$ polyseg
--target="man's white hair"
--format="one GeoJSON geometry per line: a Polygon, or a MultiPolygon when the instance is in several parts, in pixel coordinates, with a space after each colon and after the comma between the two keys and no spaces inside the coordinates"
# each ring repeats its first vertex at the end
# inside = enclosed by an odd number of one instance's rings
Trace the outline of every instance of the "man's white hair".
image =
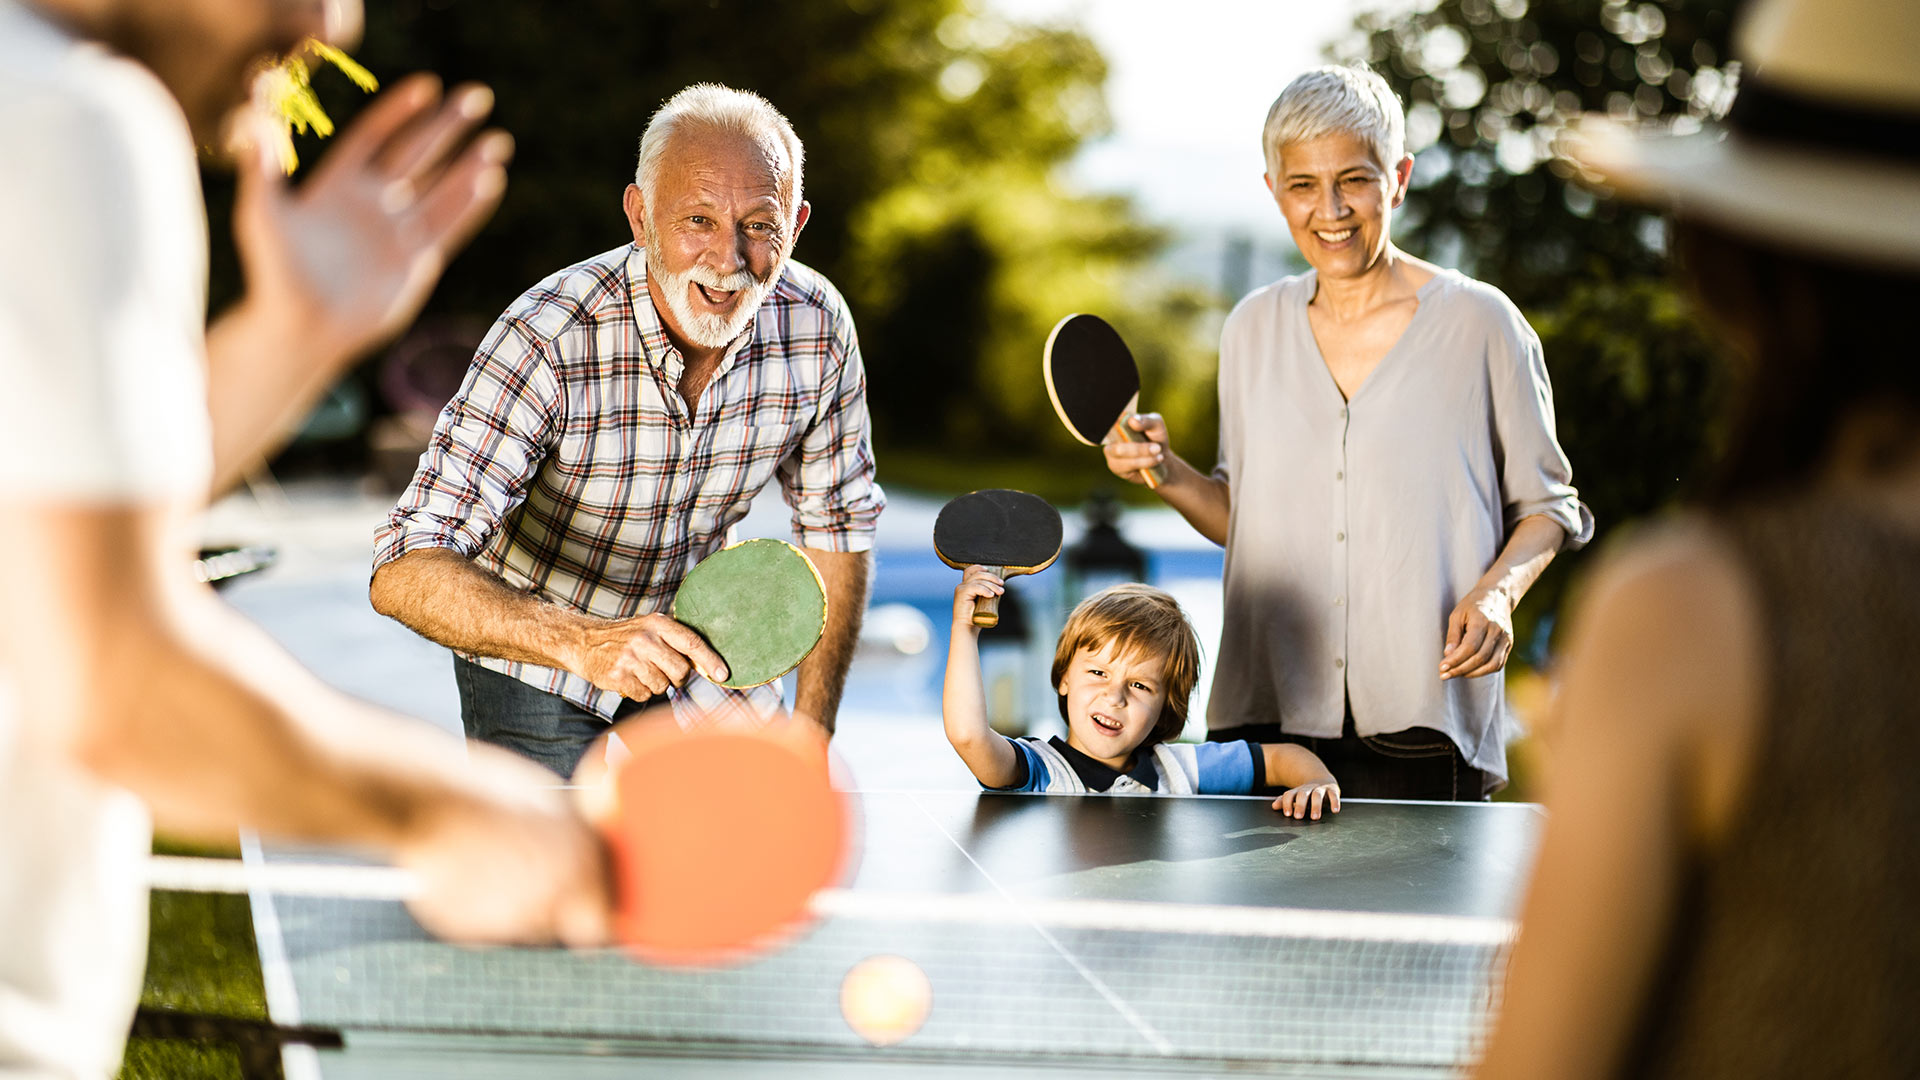
{"type": "Polygon", "coordinates": [[[699,83],[684,88],[662,105],[651,118],[641,140],[635,180],[650,208],[655,204],[655,190],[672,136],[685,129],[712,131],[742,136],[761,144],[774,161],[785,155],[785,175],[780,178],[785,191],[789,220],[797,213],[802,200],[803,146],[786,117],[760,95],[712,83],[699,83]]]}
{"type": "Polygon", "coordinates": [[[1281,150],[1287,145],[1338,133],[1356,134],[1367,142],[1381,168],[1392,171],[1405,156],[1405,120],[1402,104],[1382,77],[1363,65],[1329,65],[1307,71],[1290,82],[1271,106],[1263,132],[1263,150],[1268,174],[1279,182],[1281,150]]]}

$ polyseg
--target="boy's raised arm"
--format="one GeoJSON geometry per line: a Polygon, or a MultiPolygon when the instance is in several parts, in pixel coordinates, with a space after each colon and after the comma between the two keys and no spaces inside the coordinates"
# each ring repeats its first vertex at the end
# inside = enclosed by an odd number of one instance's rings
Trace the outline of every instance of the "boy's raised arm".
{"type": "Polygon", "coordinates": [[[953,747],[982,786],[996,788],[1009,786],[1018,778],[1019,753],[1008,740],[992,730],[987,719],[978,647],[978,629],[972,621],[975,598],[1002,595],[1005,583],[979,566],[968,568],[955,592],[950,646],[943,691],[943,715],[945,732],[953,747]]]}

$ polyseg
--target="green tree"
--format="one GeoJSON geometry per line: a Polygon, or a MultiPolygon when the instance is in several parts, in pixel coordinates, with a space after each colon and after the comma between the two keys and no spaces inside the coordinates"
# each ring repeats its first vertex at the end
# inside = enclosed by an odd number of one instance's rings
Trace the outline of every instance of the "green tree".
{"type": "Polygon", "coordinates": [[[1353,35],[1333,48],[1341,60],[1367,59],[1408,104],[1408,146],[1417,156],[1415,188],[1401,238],[1498,285],[1528,310],[1560,301],[1569,286],[1601,268],[1617,277],[1663,272],[1666,224],[1660,214],[1605,199],[1569,183],[1569,169],[1552,159],[1552,142],[1572,119],[1586,112],[1668,123],[1684,129],[1725,112],[1738,69],[1727,61],[1726,41],[1734,0],[1538,0],[1446,0],[1409,15],[1380,10],[1359,16],[1353,35]]]}
{"type": "MultiPolygon", "coordinates": [[[[1014,24],[959,0],[852,0],[833,4],[742,0],[574,0],[564,5],[532,5],[506,0],[402,0],[373,6],[359,59],[384,80],[418,68],[489,83],[497,94],[496,120],[518,140],[508,193],[496,218],[449,271],[428,312],[493,315],[530,284],[562,267],[628,240],[619,204],[646,120],[668,95],[694,81],[716,81],[760,92],[790,117],[807,147],[806,194],[814,209],[795,256],[827,274],[846,294],[860,329],[883,468],[915,457],[893,451],[1020,457],[1068,445],[1051,416],[1039,375],[1040,346],[1055,319],[1076,309],[1108,313],[1132,336],[1164,409],[1211,414],[1211,344],[1199,328],[1209,298],[1138,288],[1137,270],[1162,242],[1120,199],[1068,193],[1055,176],[1084,140],[1106,131],[1105,61],[1079,31],[1014,24]]],[[[327,109],[342,120],[362,106],[344,80],[323,73],[315,79],[327,109]]],[[[1088,478],[1100,470],[1098,454],[1069,458],[1088,478]]],[[[302,143],[303,159],[325,152],[325,144],[302,143]]]]}

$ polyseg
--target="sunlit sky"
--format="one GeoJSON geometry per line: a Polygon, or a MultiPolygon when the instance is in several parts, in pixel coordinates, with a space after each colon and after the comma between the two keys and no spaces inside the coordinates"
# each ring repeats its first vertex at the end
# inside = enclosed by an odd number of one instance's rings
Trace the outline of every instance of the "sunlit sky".
{"type": "Polygon", "coordinates": [[[1019,21],[1076,24],[1090,35],[1109,61],[1108,104],[1114,120],[1114,135],[1087,147],[1073,165],[1072,175],[1086,187],[1132,193],[1149,217],[1175,225],[1230,229],[1266,242],[1285,243],[1285,230],[1261,180],[1260,132],[1269,104],[1295,73],[1321,62],[1324,45],[1347,32],[1357,11],[1380,4],[1354,0],[975,0],[980,6],[1019,21]]]}

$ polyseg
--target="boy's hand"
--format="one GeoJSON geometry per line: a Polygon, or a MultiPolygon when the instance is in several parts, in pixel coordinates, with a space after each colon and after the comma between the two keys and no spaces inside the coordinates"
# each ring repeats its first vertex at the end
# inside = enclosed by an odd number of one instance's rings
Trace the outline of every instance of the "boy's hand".
{"type": "Polygon", "coordinates": [[[1331,779],[1317,781],[1311,781],[1288,790],[1275,800],[1273,807],[1284,815],[1298,819],[1310,817],[1314,820],[1321,819],[1323,803],[1331,814],[1340,810],[1340,790],[1337,782],[1331,779]]]}
{"type": "Polygon", "coordinates": [[[954,595],[953,622],[955,627],[965,626],[970,632],[977,632],[979,628],[972,623],[975,599],[1005,594],[1005,581],[988,571],[985,567],[974,565],[966,569],[954,595]]]}

